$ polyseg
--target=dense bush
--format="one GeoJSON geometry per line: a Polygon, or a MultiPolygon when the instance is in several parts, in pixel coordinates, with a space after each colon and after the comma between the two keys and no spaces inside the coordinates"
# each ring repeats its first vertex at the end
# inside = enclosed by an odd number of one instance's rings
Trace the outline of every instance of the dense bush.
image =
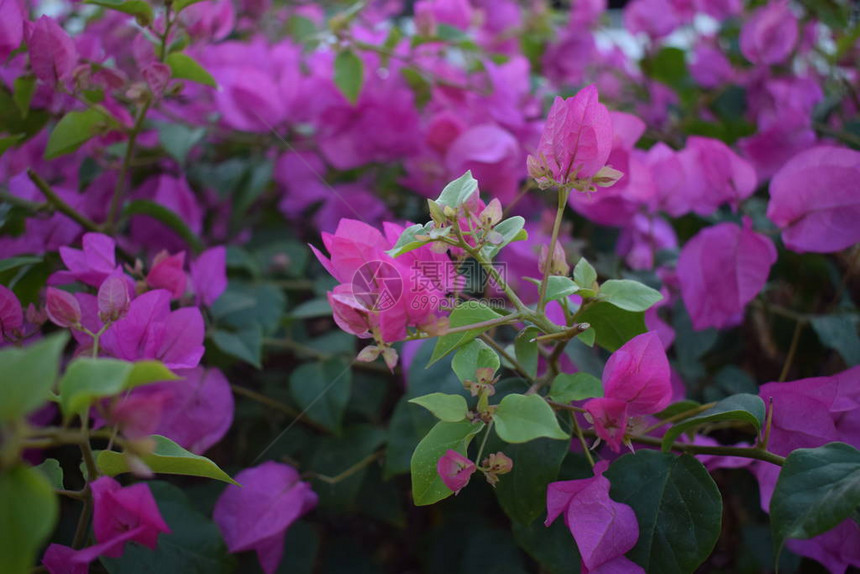
{"type": "Polygon", "coordinates": [[[607,11],[603,0],[575,0],[571,6],[537,0],[370,0],[354,3],[305,3],[274,0],[93,0],[47,3],[0,0],[0,561],[3,573],[162,572],[651,572],[842,572],[860,565],[860,342],[857,311],[860,257],[860,16],[842,0],[633,0],[621,11],[607,11]]]}

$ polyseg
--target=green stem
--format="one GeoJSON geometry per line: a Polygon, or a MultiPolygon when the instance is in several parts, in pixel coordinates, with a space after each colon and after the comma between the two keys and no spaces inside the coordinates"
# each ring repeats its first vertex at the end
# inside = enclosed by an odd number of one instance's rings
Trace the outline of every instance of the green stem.
{"type": "Polygon", "coordinates": [[[315,473],[306,473],[304,476],[308,478],[314,478],[330,484],[336,484],[348,478],[380,458],[384,455],[384,451],[380,450],[369,455],[342,472],[332,477],[315,473]]]}
{"type": "MultiPolygon", "coordinates": [[[[231,390],[236,394],[248,398],[274,410],[276,410],[294,419],[299,418],[302,413],[289,405],[258,392],[235,384],[231,384],[231,390]]],[[[324,427],[302,416],[299,420],[315,430],[325,433],[331,432],[324,427]]]]}
{"type": "Polygon", "coordinates": [[[646,428],[642,433],[643,435],[647,435],[666,424],[673,423],[693,416],[709,409],[716,405],[716,402],[712,402],[701,405],[666,418],[646,428]]]}
{"type": "Polygon", "coordinates": [[[570,418],[575,432],[579,440],[582,447],[584,453],[591,467],[593,468],[595,464],[582,430],[577,420],[575,412],[570,411],[570,418]]]}
{"type": "Polygon", "coordinates": [[[554,223],[542,281],[541,281],[539,298],[537,308],[539,314],[543,313],[546,305],[546,293],[548,285],[548,280],[552,266],[551,262],[553,258],[563,216],[569,194],[569,190],[561,188],[558,192],[558,203],[556,215],[554,223]]]}
{"type": "Polygon", "coordinates": [[[486,432],[484,436],[477,455],[475,460],[476,466],[482,464],[481,460],[488,438],[492,431],[494,423],[494,420],[491,420],[487,428],[486,432]]]}
{"type": "Polygon", "coordinates": [[[142,129],[146,115],[152,103],[152,98],[147,98],[140,110],[130,133],[125,152],[118,176],[117,182],[110,203],[106,224],[107,229],[111,231],[115,231],[115,225],[117,218],[121,199],[124,193],[127,176],[134,154],[137,139],[142,129]]]}
{"type": "Polygon", "coordinates": [[[790,371],[797,349],[802,331],[805,324],[797,321],[789,350],[778,381],[783,382],[785,381],[790,371]]]}
{"type": "Polygon", "coordinates": [[[91,220],[70,206],[56,194],[50,186],[34,171],[28,167],[27,173],[29,178],[36,186],[49,202],[59,211],[89,231],[100,231],[99,226],[91,220]]]}

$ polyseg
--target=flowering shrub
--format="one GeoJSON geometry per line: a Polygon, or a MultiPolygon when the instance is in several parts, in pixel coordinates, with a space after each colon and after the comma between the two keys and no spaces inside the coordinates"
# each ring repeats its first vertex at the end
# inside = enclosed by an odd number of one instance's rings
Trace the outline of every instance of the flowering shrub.
{"type": "Polygon", "coordinates": [[[82,2],[0,1],[0,515],[0,562],[4,573],[165,572],[764,572],[840,572],[860,568],[860,342],[857,305],[860,228],[859,13],[841,1],[631,0],[618,15],[601,0],[579,0],[564,8],[543,0],[377,0],[321,3],[260,0],[86,0],[82,2]]]}

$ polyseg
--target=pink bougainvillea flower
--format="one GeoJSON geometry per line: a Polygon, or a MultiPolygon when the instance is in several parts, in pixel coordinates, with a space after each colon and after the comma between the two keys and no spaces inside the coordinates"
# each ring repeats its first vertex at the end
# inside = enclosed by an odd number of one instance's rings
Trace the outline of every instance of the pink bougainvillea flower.
{"type": "Polygon", "coordinates": [[[61,327],[66,328],[79,324],[81,319],[81,309],[77,299],[74,295],[64,290],[48,287],[46,295],[46,311],[49,319],[55,324],[61,327]]]}
{"type": "Polygon", "coordinates": [[[643,33],[653,39],[659,39],[669,34],[682,24],[670,0],[634,0],[624,8],[623,17],[624,27],[633,34],[643,33]]]}
{"type": "Polygon", "coordinates": [[[446,487],[453,491],[456,496],[469,482],[471,476],[476,470],[476,465],[468,458],[456,451],[450,449],[437,461],[437,473],[442,480],[446,487]]]}
{"type": "Polygon", "coordinates": [[[563,514],[565,522],[576,542],[582,559],[583,572],[613,572],[629,574],[645,573],[643,569],[623,555],[634,547],[639,537],[638,521],[632,507],[612,500],[609,495],[610,481],[602,475],[608,467],[608,461],[600,461],[595,465],[593,478],[550,483],[547,489],[547,518],[544,525],[548,526],[563,514]]]}
{"type": "Polygon", "coordinates": [[[182,378],[178,380],[152,384],[136,389],[131,397],[156,395],[165,397],[156,426],[150,434],[158,434],[165,436],[194,453],[202,454],[221,439],[228,431],[233,421],[234,405],[233,395],[228,380],[219,369],[198,367],[190,370],[178,369],[174,372],[182,378]]]}
{"type": "Polygon", "coordinates": [[[457,177],[466,171],[471,170],[474,176],[481,184],[481,189],[505,203],[512,201],[516,196],[519,181],[522,176],[521,152],[517,140],[509,131],[492,124],[483,124],[465,130],[449,146],[446,154],[445,163],[452,178],[457,177]]]}
{"type": "Polygon", "coordinates": [[[791,10],[787,0],[774,0],[755,10],[742,28],[740,38],[740,49],[744,56],[751,62],[755,64],[773,65],[781,63],[787,59],[795,46],[799,35],[798,20],[791,10]]]}
{"type": "Polygon", "coordinates": [[[790,160],[774,177],[770,185],[770,200],[766,214],[782,231],[782,237],[787,248],[800,252],[835,252],[860,242],[860,195],[857,191],[857,183],[860,178],[860,152],[842,148],[822,146],[802,152],[790,160]]]}
{"type": "Polygon", "coordinates": [[[187,277],[184,270],[185,255],[184,251],[170,255],[166,251],[162,251],[157,254],[153,260],[151,268],[146,277],[146,281],[150,288],[155,289],[164,289],[170,292],[174,298],[180,298],[185,292],[187,281],[187,277]]]}
{"type": "Polygon", "coordinates": [[[160,393],[137,394],[122,398],[109,408],[108,422],[118,427],[124,436],[130,439],[137,439],[156,434],[165,405],[170,399],[169,393],[164,392],[160,393]]]}
{"type": "Polygon", "coordinates": [[[271,574],[276,570],[281,560],[284,548],[284,537],[290,525],[316,506],[318,498],[308,483],[301,481],[298,472],[285,464],[269,461],[256,467],[245,469],[237,475],[236,479],[242,486],[229,485],[217,501],[213,514],[213,519],[220,529],[230,552],[256,550],[263,572],[271,574]]]}
{"type": "Polygon", "coordinates": [[[638,212],[631,220],[629,226],[623,227],[615,250],[619,255],[624,256],[627,263],[632,269],[653,269],[656,253],[662,250],[672,250],[677,249],[678,245],[677,237],[671,223],[658,216],[650,216],[638,212]]]}
{"type": "Polygon", "coordinates": [[[113,324],[102,336],[101,342],[105,351],[116,358],[132,361],[143,359],[157,359],[163,361],[168,368],[193,368],[197,366],[204,351],[203,342],[205,331],[202,315],[196,307],[181,308],[175,311],[170,311],[170,293],[160,289],[145,293],[131,302],[126,316],[113,324]]]}
{"type": "Polygon", "coordinates": [[[536,153],[528,159],[529,174],[543,187],[570,184],[574,178],[585,179],[595,176],[606,164],[613,145],[613,129],[610,115],[606,107],[598,101],[598,90],[593,84],[581,89],[573,98],[563,99],[557,96],[550,109],[536,153]]]}
{"type": "Polygon", "coordinates": [[[74,68],[77,63],[78,56],[74,41],[60,26],[55,19],[43,15],[35,24],[28,41],[31,67],[37,78],[52,88],[59,83],[63,83],[70,79],[74,68]]]}
{"type": "MultiPolygon", "coordinates": [[[[693,136],[688,139],[686,147],[677,156],[684,168],[685,182],[681,189],[685,202],[684,209],[704,216],[712,214],[719,206],[727,203],[735,208],[755,191],[757,181],[754,167],[735,153],[721,141],[711,138],[693,136]]],[[[677,211],[672,215],[681,215],[677,211]]]]}
{"type": "Polygon", "coordinates": [[[90,483],[93,500],[93,530],[97,544],[77,551],[57,544],[52,544],[45,553],[43,563],[51,574],[81,574],[89,571],[88,565],[100,556],[118,558],[124,553],[126,542],[133,541],[152,549],[156,548],[158,533],[170,533],[170,529],[162,518],[148,485],[141,483],[122,488],[117,481],[110,477],[102,477],[90,483]]]}
{"type": "Polygon", "coordinates": [[[190,265],[190,273],[192,285],[198,305],[211,306],[227,288],[226,262],[226,247],[220,246],[208,249],[198,256],[190,265]]]}
{"type": "Polygon", "coordinates": [[[11,340],[19,335],[24,321],[24,316],[22,306],[16,295],[11,290],[0,284],[0,339],[11,340]]]}
{"type": "Polygon", "coordinates": [[[83,236],[82,243],[82,250],[75,249],[63,246],[59,248],[61,258],[68,271],[58,271],[51,276],[49,283],[54,284],[64,284],[79,281],[87,285],[98,288],[107,277],[116,271],[122,272],[116,263],[115,254],[115,241],[107,235],[96,233],[88,233],[83,236]]]}
{"type": "Polygon", "coordinates": [[[19,47],[23,39],[24,15],[22,8],[22,4],[17,0],[5,0],[0,3],[0,61],[5,61],[12,52],[19,47]]]}
{"type": "Polygon", "coordinates": [[[472,22],[474,11],[468,0],[420,0],[414,5],[415,18],[432,30],[432,24],[445,24],[461,30],[466,30],[472,22]]]}
{"type": "Polygon", "coordinates": [[[746,220],[743,228],[728,222],[703,229],[684,246],[678,259],[677,272],[682,298],[691,317],[694,329],[700,330],[710,327],[724,328],[742,323],[744,307],[759,293],[766,283],[770,269],[777,258],[777,250],[770,239],[751,230],[746,220]]]}
{"type": "Polygon", "coordinates": [[[614,452],[619,452],[627,430],[629,417],[653,414],[667,407],[672,397],[671,371],[662,342],[656,333],[649,332],[634,337],[613,353],[607,362],[602,375],[605,397],[588,400],[584,406],[591,418],[598,436],[607,443],[614,452]]]}

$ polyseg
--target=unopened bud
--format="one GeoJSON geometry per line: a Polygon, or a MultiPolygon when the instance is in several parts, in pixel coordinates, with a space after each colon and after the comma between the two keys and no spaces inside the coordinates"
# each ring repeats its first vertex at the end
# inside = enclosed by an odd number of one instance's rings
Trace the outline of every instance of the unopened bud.
{"type": "Polygon", "coordinates": [[[47,289],[46,304],[46,311],[49,318],[52,322],[61,327],[66,328],[72,327],[80,324],[81,315],[81,311],[79,303],[72,293],[50,287],[47,289]]]}
{"type": "Polygon", "coordinates": [[[609,187],[613,185],[625,175],[622,172],[607,165],[600,169],[592,178],[594,185],[601,187],[609,187]]]}
{"type": "Polygon", "coordinates": [[[566,259],[566,254],[561,243],[556,242],[554,249],[553,256],[550,261],[547,261],[548,257],[548,246],[541,246],[539,257],[538,266],[541,273],[546,273],[547,265],[549,263],[549,274],[554,275],[567,276],[570,272],[570,267],[566,259]]]}
{"type": "Polygon", "coordinates": [[[503,210],[500,202],[498,198],[494,198],[482,211],[479,216],[482,225],[488,229],[493,227],[501,221],[503,216],[503,210]]]}
{"type": "Polygon", "coordinates": [[[124,277],[119,275],[111,275],[104,280],[98,291],[97,299],[99,312],[99,318],[106,323],[116,321],[125,315],[128,310],[130,302],[130,298],[128,290],[128,284],[124,277]]]}

